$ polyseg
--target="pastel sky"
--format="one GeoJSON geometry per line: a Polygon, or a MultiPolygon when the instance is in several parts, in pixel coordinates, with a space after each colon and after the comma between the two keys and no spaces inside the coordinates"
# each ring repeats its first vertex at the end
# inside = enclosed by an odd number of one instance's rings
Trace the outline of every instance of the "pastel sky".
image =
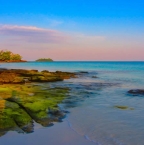
{"type": "Polygon", "coordinates": [[[6,49],[22,55],[23,59],[30,60],[34,60],[38,58],[45,57],[45,58],[49,57],[55,60],[60,61],[64,61],[68,60],[72,61],[76,60],[81,61],[115,61],[113,60],[122,61],[144,61],[144,1],[142,0],[80,0],[8,0],[4,1],[4,0],[0,2],[0,49],[6,49]]]}

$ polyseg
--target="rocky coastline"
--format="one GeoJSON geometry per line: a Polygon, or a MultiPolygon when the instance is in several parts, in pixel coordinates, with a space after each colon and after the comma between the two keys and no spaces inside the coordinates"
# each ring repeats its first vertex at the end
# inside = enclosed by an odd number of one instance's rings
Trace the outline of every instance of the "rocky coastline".
{"type": "Polygon", "coordinates": [[[6,61],[0,61],[0,63],[18,63],[25,62],[29,62],[25,60],[8,60],[6,61]]]}
{"type": "Polygon", "coordinates": [[[65,115],[66,111],[62,110],[59,109],[58,104],[60,103],[68,96],[69,88],[52,88],[48,85],[45,85],[46,82],[51,82],[62,81],[65,79],[75,78],[76,74],[74,73],[57,71],[55,72],[49,72],[48,70],[44,70],[40,72],[37,70],[12,69],[0,69],[0,136],[4,135],[7,131],[12,130],[25,133],[30,133],[34,131],[34,122],[36,122],[42,125],[43,126],[49,126],[53,125],[53,122],[59,122],[65,115]]]}
{"type": "Polygon", "coordinates": [[[54,72],[49,72],[48,70],[44,70],[40,72],[37,70],[32,70],[16,69],[1,69],[0,72],[0,84],[22,84],[34,82],[48,82],[63,81],[65,79],[75,78],[76,76],[76,74],[75,73],[65,72],[58,71],[54,72]]]}

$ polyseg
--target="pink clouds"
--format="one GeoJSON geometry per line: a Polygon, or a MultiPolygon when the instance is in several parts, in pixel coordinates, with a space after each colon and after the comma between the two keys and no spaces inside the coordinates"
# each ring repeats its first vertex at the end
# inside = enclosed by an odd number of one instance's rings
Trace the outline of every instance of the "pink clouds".
{"type": "Polygon", "coordinates": [[[12,36],[12,39],[25,41],[29,42],[38,43],[60,43],[66,40],[67,38],[68,40],[68,36],[65,36],[67,35],[61,32],[56,30],[46,29],[39,28],[35,27],[27,26],[20,26],[14,25],[16,26],[8,25],[3,25],[1,26],[0,27],[0,34],[8,36],[12,36]]]}
{"type": "Polygon", "coordinates": [[[18,53],[22,55],[24,59],[30,60],[34,60],[41,57],[49,57],[55,60],[111,60],[144,60],[143,53],[144,55],[144,44],[143,40],[136,37],[130,36],[128,39],[124,36],[119,36],[115,37],[109,36],[87,35],[74,32],[61,32],[56,30],[39,28],[38,27],[24,26],[0,25],[0,49],[7,49],[13,51],[14,53],[18,53]]]}

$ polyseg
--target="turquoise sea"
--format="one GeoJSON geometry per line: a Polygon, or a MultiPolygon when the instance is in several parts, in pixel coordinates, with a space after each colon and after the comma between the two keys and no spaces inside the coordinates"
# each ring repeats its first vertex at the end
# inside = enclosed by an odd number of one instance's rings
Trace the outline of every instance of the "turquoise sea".
{"type": "Polygon", "coordinates": [[[3,145],[144,145],[144,96],[140,95],[134,96],[128,94],[127,92],[131,89],[144,89],[144,62],[28,62],[24,63],[6,63],[0,64],[0,68],[12,68],[31,69],[55,71],[57,70],[75,72],[86,71],[89,73],[81,73],[78,78],[71,79],[61,82],[49,83],[52,87],[59,86],[65,86],[71,88],[68,99],[67,99],[61,104],[59,106],[69,111],[65,119],[60,123],[54,123],[54,126],[45,128],[36,123],[35,124],[35,131],[30,134],[23,134],[12,131],[9,132],[5,135],[0,137],[0,144],[3,145]],[[129,109],[121,109],[114,106],[127,106],[129,109]]]}

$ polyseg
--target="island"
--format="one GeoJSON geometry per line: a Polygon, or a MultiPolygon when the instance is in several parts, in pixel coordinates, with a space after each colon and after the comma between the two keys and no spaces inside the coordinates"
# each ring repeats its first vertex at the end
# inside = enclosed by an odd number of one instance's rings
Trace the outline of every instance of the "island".
{"type": "Polygon", "coordinates": [[[41,58],[36,60],[38,62],[52,62],[54,61],[50,58],[41,58]]]}
{"type": "Polygon", "coordinates": [[[22,60],[22,56],[19,54],[15,54],[12,52],[8,50],[1,50],[0,53],[0,62],[27,62],[24,60],[22,60]]]}

